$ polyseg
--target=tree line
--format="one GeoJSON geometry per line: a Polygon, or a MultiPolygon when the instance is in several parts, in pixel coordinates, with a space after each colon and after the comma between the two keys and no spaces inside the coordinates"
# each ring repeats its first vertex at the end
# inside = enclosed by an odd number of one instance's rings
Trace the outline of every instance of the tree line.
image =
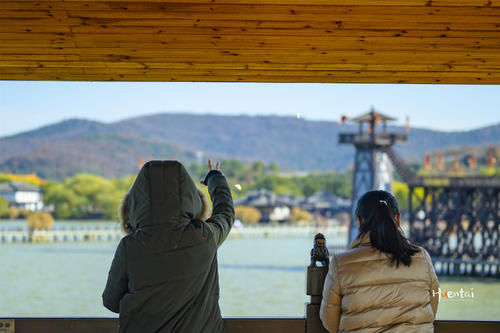
{"type": "MultiPolygon", "coordinates": [[[[79,174],[72,177],[67,178],[62,182],[50,182],[42,186],[45,204],[53,210],[53,214],[56,219],[82,219],[91,218],[116,219],[119,204],[126,192],[132,185],[137,175],[130,175],[125,177],[109,179],[100,176],[89,174],[79,174]]],[[[221,167],[231,186],[232,194],[235,199],[244,196],[250,191],[256,189],[267,189],[277,194],[288,193],[299,197],[311,195],[316,192],[323,189],[346,198],[351,196],[351,174],[330,172],[322,173],[315,173],[304,175],[290,175],[282,173],[278,164],[274,163],[265,164],[259,161],[249,164],[236,160],[222,160],[221,167]]],[[[207,170],[206,164],[193,164],[186,167],[198,186],[198,180],[205,177],[207,170]]]]}
{"type": "MultiPolygon", "coordinates": [[[[132,185],[135,179],[136,175],[110,179],[91,174],[77,174],[61,182],[51,181],[39,184],[43,193],[44,203],[56,219],[116,219],[119,205],[126,192],[132,185]]],[[[238,160],[222,160],[221,168],[225,174],[231,187],[234,199],[245,196],[249,191],[257,189],[267,189],[278,195],[287,193],[298,197],[309,196],[320,190],[324,190],[344,198],[350,198],[352,191],[352,172],[314,172],[305,174],[290,172],[284,172],[276,162],[267,164],[260,161],[246,164],[238,160]]],[[[0,216],[7,218],[27,217],[28,213],[10,208],[5,200],[0,197],[0,216]]],[[[403,211],[407,208],[408,187],[403,183],[395,181],[394,186],[394,191],[403,211]]],[[[207,170],[206,165],[194,163],[187,167],[195,183],[199,184],[198,180],[205,177],[207,170]]]]}

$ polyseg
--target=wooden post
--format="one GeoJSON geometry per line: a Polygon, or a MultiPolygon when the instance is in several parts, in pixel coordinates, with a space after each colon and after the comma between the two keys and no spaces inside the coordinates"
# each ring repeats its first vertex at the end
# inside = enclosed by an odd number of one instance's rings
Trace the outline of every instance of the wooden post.
{"type": "Polygon", "coordinates": [[[306,304],[306,326],[305,333],[314,333],[327,332],[323,327],[319,316],[319,312],[322,298],[323,284],[328,271],[328,267],[316,267],[309,266],[307,269],[307,295],[311,296],[311,302],[306,304]]]}
{"type": "Polygon", "coordinates": [[[326,242],[323,235],[317,234],[315,237],[315,243],[314,247],[311,251],[311,264],[307,268],[307,275],[306,279],[307,283],[307,295],[311,296],[310,303],[306,303],[306,310],[305,333],[322,333],[327,331],[322,324],[319,316],[319,312],[321,304],[324,281],[328,272],[328,264],[329,260],[328,255],[328,250],[326,250],[326,242]],[[316,240],[323,238],[323,241],[320,245],[324,246],[325,251],[323,251],[316,240]],[[316,264],[317,260],[323,263],[323,265],[318,267],[316,264]]]}

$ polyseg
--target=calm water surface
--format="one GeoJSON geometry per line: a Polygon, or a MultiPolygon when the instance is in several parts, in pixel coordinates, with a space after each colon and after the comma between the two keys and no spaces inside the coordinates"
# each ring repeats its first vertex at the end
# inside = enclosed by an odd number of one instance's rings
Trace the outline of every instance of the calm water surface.
{"type": "MultiPolygon", "coordinates": [[[[102,306],[101,295],[107,278],[107,274],[117,243],[53,243],[51,244],[0,244],[0,316],[91,316],[110,317],[116,315],[102,306]]],[[[223,316],[304,316],[304,304],[308,299],[305,293],[305,268],[309,263],[309,251],[312,245],[310,239],[291,239],[287,240],[256,239],[252,240],[227,240],[219,250],[220,283],[221,289],[220,303],[223,316]]],[[[443,299],[440,304],[437,318],[464,319],[500,319],[500,281],[468,278],[443,278],[441,282],[442,291],[473,291],[475,298],[465,298],[443,299]]]]}

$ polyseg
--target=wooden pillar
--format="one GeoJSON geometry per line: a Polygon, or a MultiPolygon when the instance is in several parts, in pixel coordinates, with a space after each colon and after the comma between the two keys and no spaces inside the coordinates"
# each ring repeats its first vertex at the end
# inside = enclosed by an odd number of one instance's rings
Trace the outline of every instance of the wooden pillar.
{"type": "Polygon", "coordinates": [[[310,303],[306,303],[306,322],[305,333],[318,333],[327,332],[327,330],[323,328],[319,315],[319,312],[322,298],[323,286],[328,270],[328,266],[322,267],[309,266],[307,269],[307,295],[311,296],[310,303]]]}
{"type": "Polygon", "coordinates": [[[322,234],[316,234],[314,241],[314,246],[311,252],[311,263],[309,267],[307,267],[307,274],[306,278],[307,284],[307,293],[311,298],[310,303],[306,303],[306,310],[305,333],[320,333],[327,332],[324,328],[320,319],[319,314],[322,299],[323,287],[326,276],[328,272],[329,264],[329,254],[326,245],[326,240],[322,234]],[[321,264],[321,266],[317,266],[318,260],[321,264]]]}

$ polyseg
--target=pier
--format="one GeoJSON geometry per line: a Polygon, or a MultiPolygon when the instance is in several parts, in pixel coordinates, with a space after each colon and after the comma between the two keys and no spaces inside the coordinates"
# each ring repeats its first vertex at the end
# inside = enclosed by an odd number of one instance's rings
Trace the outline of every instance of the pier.
{"type": "Polygon", "coordinates": [[[312,225],[303,225],[299,226],[289,225],[257,225],[253,226],[247,226],[239,229],[233,228],[229,234],[227,239],[297,239],[301,238],[306,239],[312,239],[316,233],[321,232],[330,240],[330,244],[334,246],[341,246],[346,247],[347,231],[346,226],[330,226],[320,227],[312,225]]]}
{"type": "MultiPolygon", "coordinates": [[[[25,243],[29,242],[36,243],[84,242],[118,242],[123,235],[117,224],[109,226],[81,228],[70,228],[50,230],[37,230],[30,233],[27,229],[15,230],[0,230],[0,243],[25,243]]],[[[227,238],[229,239],[311,239],[316,233],[321,232],[332,241],[329,244],[336,248],[345,248],[347,245],[346,241],[347,237],[347,228],[344,226],[321,226],[303,225],[299,226],[291,225],[252,225],[241,228],[233,228],[227,238]]]]}
{"type": "Polygon", "coordinates": [[[29,242],[36,243],[73,242],[90,241],[103,241],[116,242],[120,240],[123,235],[118,227],[104,227],[102,228],[63,229],[57,230],[36,230],[31,233],[27,230],[0,230],[0,243],[25,243],[29,242]]]}

